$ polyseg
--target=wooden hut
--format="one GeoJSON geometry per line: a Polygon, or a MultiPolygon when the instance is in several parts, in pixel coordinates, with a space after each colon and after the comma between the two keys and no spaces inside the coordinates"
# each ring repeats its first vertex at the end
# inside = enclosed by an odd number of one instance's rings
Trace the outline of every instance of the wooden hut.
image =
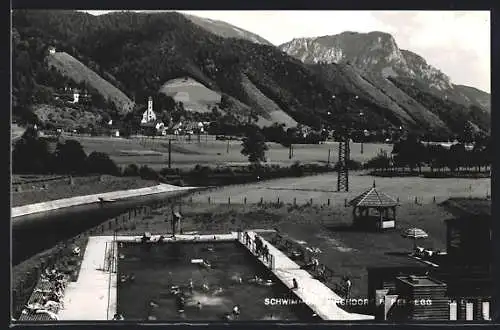
{"type": "Polygon", "coordinates": [[[386,194],[377,190],[374,182],[373,187],[363,193],[349,202],[349,205],[353,207],[353,220],[355,226],[370,229],[384,229],[395,228],[396,216],[396,207],[398,206],[398,202],[386,194]]]}
{"type": "Polygon", "coordinates": [[[419,276],[412,275],[397,277],[396,290],[398,297],[396,309],[399,309],[399,313],[396,313],[396,319],[401,321],[406,320],[449,320],[449,302],[446,293],[447,287],[445,283],[427,276],[419,276]]]}

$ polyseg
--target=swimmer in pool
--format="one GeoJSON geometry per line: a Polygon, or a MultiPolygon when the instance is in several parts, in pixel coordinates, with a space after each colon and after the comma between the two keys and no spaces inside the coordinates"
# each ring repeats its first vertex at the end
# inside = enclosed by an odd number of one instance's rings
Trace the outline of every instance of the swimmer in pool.
{"type": "Polygon", "coordinates": [[[233,275],[232,277],[231,275],[231,280],[237,283],[241,284],[243,281],[241,277],[242,276],[237,275],[233,275]]]}
{"type": "Polygon", "coordinates": [[[255,274],[254,278],[253,278],[248,281],[249,283],[260,284],[263,282],[263,279],[259,277],[256,275],[255,274]]]}
{"type": "Polygon", "coordinates": [[[223,291],[224,290],[220,287],[218,287],[218,288],[214,290],[213,294],[216,295],[221,294],[223,291]]]}
{"type": "Polygon", "coordinates": [[[197,308],[200,310],[202,307],[202,305],[200,301],[198,301],[197,304],[197,308]]]}
{"type": "Polygon", "coordinates": [[[207,283],[204,283],[202,286],[203,290],[205,291],[209,291],[209,287],[207,283]]]}
{"type": "Polygon", "coordinates": [[[209,269],[211,268],[211,264],[208,261],[204,260],[203,261],[200,265],[202,267],[208,270],[209,269]]]}

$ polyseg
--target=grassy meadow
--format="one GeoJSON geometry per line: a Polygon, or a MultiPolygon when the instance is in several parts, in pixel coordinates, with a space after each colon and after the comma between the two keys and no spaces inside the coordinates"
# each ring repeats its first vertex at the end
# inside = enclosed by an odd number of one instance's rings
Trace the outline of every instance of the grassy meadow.
{"type": "MultiPolygon", "coordinates": [[[[106,152],[120,166],[125,166],[132,163],[139,165],[146,165],[157,170],[168,166],[168,140],[162,137],[142,139],[138,138],[126,139],[122,138],[69,136],[66,138],[78,140],[89,155],[92,151],[106,152]]],[[[191,168],[198,164],[207,166],[238,165],[248,165],[248,159],[241,154],[241,141],[219,141],[210,136],[207,140],[202,135],[200,143],[194,135],[191,142],[184,140],[172,140],[172,153],[171,157],[172,167],[191,168]]],[[[304,163],[328,163],[328,150],[330,149],[330,161],[333,165],[338,159],[338,143],[332,142],[316,145],[294,145],[293,159],[289,159],[289,149],[275,143],[267,143],[269,149],[266,154],[268,163],[273,164],[290,165],[297,161],[304,163]]],[[[365,162],[376,155],[382,149],[390,152],[393,145],[383,144],[365,144],[361,155],[360,143],[352,143],[351,148],[351,159],[361,162],[365,162]]]]}
{"type": "Polygon", "coordinates": [[[414,203],[416,196],[418,204],[425,204],[434,203],[434,196],[437,204],[451,197],[472,197],[485,198],[491,191],[491,182],[490,178],[482,179],[451,178],[447,179],[431,179],[416,177],[389,178],[366,175],[360,172],[351,172],[349,177],[350,187],[350,192],[336,192],[337,182],[337,173],[331,173],[312,176],[278,179],[243,185],[229,186],[195,195],[193,199],[200,202],[207,202],[209,197],[212,203],[227,203],[230,196],[232,203],[243,203],[246,197],[248,203],[258,203],[262,197],[264,202],[275,202],[279,199],[285,203],[293,203],[294,198],[298,204],[308,203],[312,197],[314,204],[327,204],[329,198],[331,205],[343,206],[345,199],[349,200],[354,198],[373,186],[374,180],[378,190],[391,196],[395,199],[399,198],[401,203],[414,203]]]}

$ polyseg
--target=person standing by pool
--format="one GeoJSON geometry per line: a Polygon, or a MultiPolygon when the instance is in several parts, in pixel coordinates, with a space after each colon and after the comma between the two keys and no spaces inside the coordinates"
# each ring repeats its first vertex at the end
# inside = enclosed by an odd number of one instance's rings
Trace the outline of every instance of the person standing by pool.
{"type": "Polygon", "coordinates": [[[313,257],[312,260],[313,271],[316,271],[318,269],[319,265],[319,260],[315,257],[313,257]]]}
{"type": "Polygon", "coordinates": [[[234,318],[237,318],[240,314],[240,309],[239,305],[235,305],[233,308],[232,313],[234,318]]]}
{"type": "Polygon", "coordinates": [[[190,293],[192,294],[193,292],[194,286],[193,281],[191,278],[189,281],[188,288],[190,293]]]}
{"type": "Polygon", "coordinates": [[[292,289],[298,289],[298,283],[296,279],[294,277],[292,281],[293,285],[292,289]]]}
{"type": "Polygon", "coordinates": [[[178,294],[176,299],[178,312],[181,313],[185,312],[184,311],[185,306],[185,302],[184,297],[180,294],[178,294]]]}
{"type": "Polygon", "coordinates": [[[351,280],[346,275],[345,279],[346,295],[346,299],[349,299],[350,297],[351,290],[352,284],[351,280]]]}

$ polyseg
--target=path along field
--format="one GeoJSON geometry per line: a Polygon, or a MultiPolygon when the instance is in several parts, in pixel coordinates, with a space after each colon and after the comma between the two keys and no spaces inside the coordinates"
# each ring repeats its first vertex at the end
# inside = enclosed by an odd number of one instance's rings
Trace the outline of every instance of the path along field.
{"type": "Polygon", "coordinates": [[[193,201],[207,203],[209,198],[212,203],[228,203],[229,196],[231,203],[243,203],[246,197],[247,203],[258,203],[262,198],[264,202],[277,202],[278,198],[285,203],[293,203],[294,198],[298,204],[303,204],[313,199],[313,204],[327,204],[329,198],[331,205],[344,205],[345,199],[350,200],[372,187],[375,180],[377,189],[391,196],[395,199],[399,198],[400,202],[414,202],[416,196],[418,203],[433,203],[435,196],[437,204],[451,197],[475,197],[484,198],[491,193],[491,182],[490,178],[480,179],[464,179],[460,178],[438,179],[431,179],[416,177],[393,178],[375,177],[357,172],[351,172],[349,177],[350,189],[349,193],[341,192],[336,192],[337,182],[337,173],[331,173],[304,177],[280,179],[243,185],[223,187],[217,190],[204,192],[193,196],[193,201]]]}
{"type": "MultiPolygon", "coordinates": [[[[121,166],[133,163],[139,165],[147,165],[155,169],[160,169],[168,166],[168,140],[162,137],[150,138],[133,138],[129,139],[105,137],[98,137],[68,136],[67,139],[75,139],[81,143],[87,154],[95,151],[108,153],[115,162],[121,166]]],[[[211,137],[205,141],[202,135],[200,143],[194,135],[191,141],[172,141],[172,153],[171,157],[172,167],[193,168],[196,164],[205,165],[248,165],[247,158],[241,154],[241,141],[230,141],[228,146],[228,142],[216,140],[211,137]]],[[[334,142],[329,142],[324,144],[314,145],[294,145],[294,156],[289,160],[289,149],[275,143],[267,143],[269,149],[266,154],[269,164],[290,165],[297,161],[304,163],[328,163],[328,152],[330,148],[330,163],[337,163],[338,143],[334,142]]],[[[360,143],[351,143],[351,159],[364,162],[372,158],[382,149],[390,152],[393,145],[383,144],[364,144],[364,151],[361,155],[360,143]]]]}

